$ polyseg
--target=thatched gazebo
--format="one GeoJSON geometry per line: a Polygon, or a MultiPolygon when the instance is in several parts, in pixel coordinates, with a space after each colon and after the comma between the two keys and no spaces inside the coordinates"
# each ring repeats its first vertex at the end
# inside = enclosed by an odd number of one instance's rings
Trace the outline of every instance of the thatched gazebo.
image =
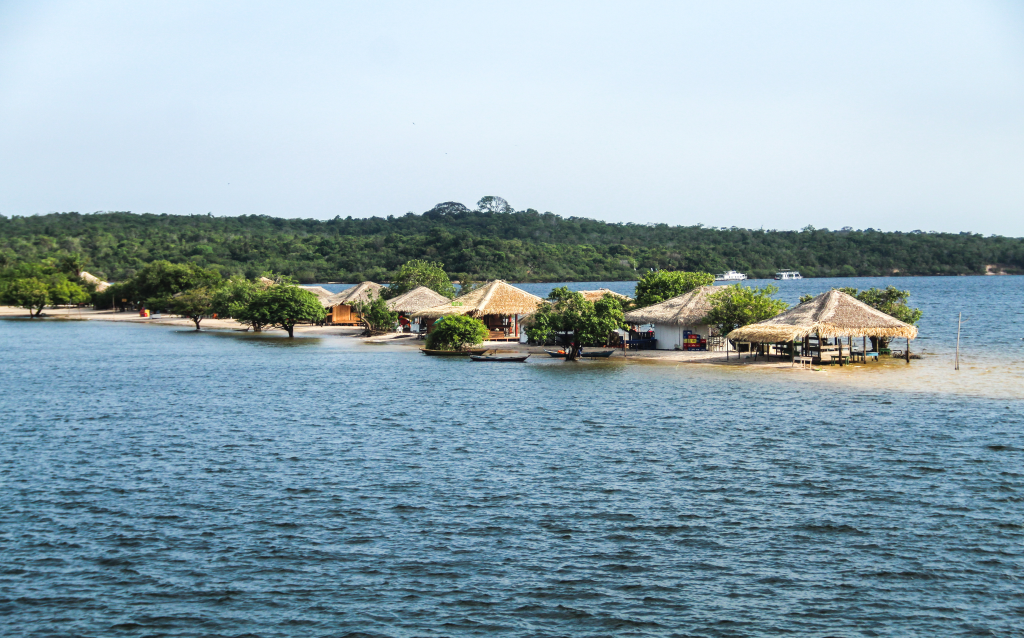
{"type": "Polygon", "coordinates": [[[624,318],[627,323],[638,325],[653,324],[656,341],[656,349],[671,350],[684,347],[684,329],[706,338],[711,336],[711,328],[703,320],[711,309],[708,297],[711,293],[724,288],[709,285],[697,288],[684,294],[650,306],[625,313],[624,318]]]}
{"type": "Polygon", "coordinates": [[[449,302],[449,298],[425,286],[419,286],[387,301],[387,306],[390,310],[399,314],[402,325],[408,325],[408,318],[415,312],[449,302]]]}
{"type": "Polygon", "coordinates": [[[917,328],[869,306],[846,293],[833,289],[767,320],[739,328],[729,333],[728,338],[733,341],[756,343],[795,343],[799,340],[804,341],[804,353],[809,352],[809,338],[813,335],[817,337],[818,345],[817,359],[821,360],[822,340],[834,338],[838,340],[840,365],[843,360],[843,349],[842,338],[848,338],[848,344],[852,347],[852,337],[863,337],[865,350],[867,337],[907,338],[906,356],[909,361],[910,352],[909,341],[917,337],[917,328]]]}
{"type": "Polygon", "coordinates": [[[428,333],[434,321],[441,317],[449,315],[468,315],[481,319],[490,331],[489,340],[518,340],[520,335],[520,318],[533,312],[545,302],[542,298],[514,287],[502,280],[494,280],[467,294],[450,301],[412,313],[412,317],[426,320],[428,333]]]}
{"type": "Polygon", "coordinates": [[[357,285],[322,299],[321,302],[330,312],[329,318],[331,323],[340,324],[358,325],[361,321],[361,315],[352,308],[352,304],[369,302],[372,297],[379,296],[384,286],[370,281],[364,281],[357,285]]]}

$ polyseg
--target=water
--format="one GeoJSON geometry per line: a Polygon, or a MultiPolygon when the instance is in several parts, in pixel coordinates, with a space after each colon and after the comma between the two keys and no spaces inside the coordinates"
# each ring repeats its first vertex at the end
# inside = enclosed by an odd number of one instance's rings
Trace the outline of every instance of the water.
{"type": "Polygon", "coordinates": [[[962,278],[945,302],[918,288],[913,301],[949,315],[951,299],[976,309],[994,307],[1012,291],[1000,317],[972,317],[974,327],[1001,324],[1002,353],[973,363],[997,390],[936,384],[949,338],[935,319],[932,356],[920,361],[812,373],[735,367],[540,360],[499,366],[426,357],[399,346],[370,346],[348,337],[286,338],[89,322],[0,321],[0,634],[43,636],[542,636],[1013,635],[1024,632],[1024,409],[1011,330],[1020,330],[1020,278],[962,278]]]}

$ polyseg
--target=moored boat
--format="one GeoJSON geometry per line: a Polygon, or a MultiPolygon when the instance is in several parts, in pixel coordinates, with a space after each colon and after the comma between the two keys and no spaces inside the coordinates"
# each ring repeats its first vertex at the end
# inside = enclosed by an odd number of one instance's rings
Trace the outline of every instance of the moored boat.
{"type": "Polygon", "coordinates": [[[470,355],[470,359],[474,361],[497,362],[522,362],[529,358],[530,354],[520,355],[508,355],[497,354],[493,355],[470,355]]]}
{"type": "Polygon", "coordinates": [[[801,274],[797,271],[780,271],[775,273],[774,280],[798,280],[803,278],[801,274]]]}
{"type": "Polygon", "coordinates": [[[463,350],[435,350],[423,348],[419,350],[424,354],[430,356],[466,356],[470,355],[469,351],[463,350]]]}
{"type": "Polygon", "coordinates": [[[746,274],[737,271],[731,270],[724,273],[715,275],[715,281],[733,281],[744,280],[748,278],[746,274]]]}

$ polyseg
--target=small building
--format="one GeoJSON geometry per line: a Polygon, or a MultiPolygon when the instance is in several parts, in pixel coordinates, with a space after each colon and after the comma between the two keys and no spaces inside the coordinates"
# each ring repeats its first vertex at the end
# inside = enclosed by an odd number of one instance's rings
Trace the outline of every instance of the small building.
{"type": "Polygon", "coordinates": [[[650,306],[625,313],[624,318],[627,323],[638,325],[653,325],[654,337],[657,341],[655,349],[666,350],[684,349],[684,332],[688,330],[693,334],[706,338],[711,336],[711,327],[704,322],[705,317],[711,309],[708,299],[709,294],[722,288],[709,285],[697,288],[684,294],[650,306]]]}
{"type": "Polygon", "coordinates": [[[387,301],[387,306],[390,310],[399,314],[400,321],[404,326],[408,324],[411,317],[415,312],[439,305],[448,303],[450,299],[425,286],[419,286],[387,301]]]}
{"type": "Polygon", "coordinates": [[[521,320],[523,316],[531,314],[544,303],[543,299],[513,286],[502,280],[494,280],[467,294],[450,301],[413,313],[411,317],[424,319],[428,333],[432,325],[439,317],[450,315],[467,315],[481,319],[490,331],[488,340],[518,341],[521,333],[521,320]]]}
{"type": "Polygon", "coordinates": [[[841,365],[845,357],[851,354],[855,346],[854,337],[862,337],[862,352],[865,357],[869,354],[877,356],[877,352],[869,353],[867,338],[907,338],[906,356],[909,360],[910,353],[909,342],[917,336],[917,328],[870,306],[846,293],[833,289],[783,312],[773,318],[739,328],[729,333],[728,337],[731,341],[765,344],[791,344],[790,352],[795,354],[797,344],[802,342],[802,353],[818,361],[838,359],[841,365]],[[837,342],[831,347],[824,344],[829,338],[837,342]],[[843,338],[847,339],[844,355],[843,338]],[[815,340],[814,348],[810,342],[812,336],[815,340]]]}
{"type": "Polygon", "coordinates": [[[379,296],[384,286],[370,281],[365,281],[352,287],[331,295],[320,301],[329,312],[328,317],[329,323],[341,325],[359,325],[363,319],[360,313],[353,308],[353,304],[370,302],[371,297],[379,296]]]}

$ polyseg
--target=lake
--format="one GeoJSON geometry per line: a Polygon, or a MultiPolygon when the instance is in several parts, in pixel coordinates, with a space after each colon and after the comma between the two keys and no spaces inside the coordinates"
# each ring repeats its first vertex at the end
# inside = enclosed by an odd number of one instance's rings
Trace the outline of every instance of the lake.
{"type": "MultiPolygon", "coordinates": [[[[423,357],[410,348],[335,336],[298,338],[84,321],[0,321],[0,634],[46,636],[541,636],[1014,635],[1024,631],[1024,476],[1023,277],[779,281],[783,300],[841,285],[870,286],[893,282],[926,312],[915,348],[925,359],[811,372],[738,366],[537,360],[501,366],[423,357]],[[954,374],[951,357],[959,311],[964,311],[964,369],[954,374]]],[[[631,292],[632,282],[573,284],[631,292]]],[[[522,286],[544,295],[551,284],[522,286]]]]}

